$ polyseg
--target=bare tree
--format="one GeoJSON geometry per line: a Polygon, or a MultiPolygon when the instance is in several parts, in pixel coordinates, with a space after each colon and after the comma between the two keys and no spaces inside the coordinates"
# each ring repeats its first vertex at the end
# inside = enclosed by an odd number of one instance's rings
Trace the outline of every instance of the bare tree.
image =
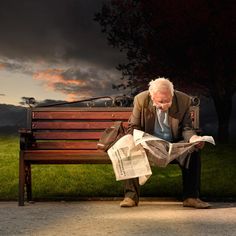
{"type": "Polygon", "coordinates": [[[31,107],[37,104],[37,103],[34,97],[21,97],[22,101],[20,102],[19,103],[19,104],[24,105],[29,105],[27,106],[31,107]]]}

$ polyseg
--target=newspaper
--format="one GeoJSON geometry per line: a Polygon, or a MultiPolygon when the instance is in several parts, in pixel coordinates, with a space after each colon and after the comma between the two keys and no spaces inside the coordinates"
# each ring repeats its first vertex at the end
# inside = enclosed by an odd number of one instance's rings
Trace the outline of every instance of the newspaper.
{"type": "Polygon", "coordinates": [[[212,136],[200,136],[191,143],[186,143],[182,142],[176,143],[171,143],[142,131],[134,129],[133,135],[129,134],[125,135],[120,139],[108,150],[108,154],[112,162],[113,167],[116,178],[116,180],[121,180],[139,177],[139,184],[141,185],[145,183],[152,173],[150,165],[151,164],[162,167],[166,167],[172,160],[177,159],[181,165],[186,162],[186,158],[195,150],[195,145],[202,141],[211,143],[215,146],[215,142],[212,136]]]}
{"type": "Polygon", "coordinates": [[[121,138],[107,151],[110,158],[112,162],[113,167],[116,178],[117,181],[127,179],[139,177],[139,181],[140,185],[144,184],[149,177],[150,177],[152,173],[150,165],[145,151],[141,144],[136,145],[134,141],[133,135],[127,134],[121,138]]]}
{"type": "MultiPolygon", "coordinates": [[[[215,142],[212,136],[198,136],[197,139],[194,139],[194,142],[187,143],[185,142],[171,143],[167,141],[139,130],[134,129],[134,133],[133,137],[134,139],[135,145],[139,145],[140,143],[147,151],[148,149],[148,158],[150,163],[154,165],[156,165],[160,167],[166,167],[169,163],[175,159],[177,159],[180,164],[180,165],[184,165],[185,161],[186,162],[186,158],[195,150],[196,150],[195,145],[200,142],[208,142],[214,145],[215,145],[215,142]]],[[[188,167],[188,163],[186,163],[186,166],[188,167]]]]}

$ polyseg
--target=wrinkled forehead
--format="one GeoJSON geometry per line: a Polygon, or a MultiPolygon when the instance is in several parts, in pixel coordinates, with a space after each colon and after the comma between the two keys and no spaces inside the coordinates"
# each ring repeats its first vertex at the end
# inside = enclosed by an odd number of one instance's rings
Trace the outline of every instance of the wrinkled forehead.
{"type": "Polygon", "coordinates": [[[170,91],[168,90],[163,90],[161,91],[157,91],[151,95],[152,99],[158,101],[158,100],[163,101],[165,101],[170,102],[172,99],[172,95],[170,91]]]}

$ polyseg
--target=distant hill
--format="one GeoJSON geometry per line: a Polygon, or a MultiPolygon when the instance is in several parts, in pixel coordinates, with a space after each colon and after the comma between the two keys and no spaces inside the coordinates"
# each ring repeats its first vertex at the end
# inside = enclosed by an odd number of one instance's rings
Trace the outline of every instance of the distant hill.
{"type": "Polygon", "coordinates": [[[25,127],[26,125],[26,113],[27,115],[26,108],[25,108],[21,106],[17,106],[4,104],[0,104],[0,134],[8,134],[17,133],[18,128],[21,127],[25,127]]]}

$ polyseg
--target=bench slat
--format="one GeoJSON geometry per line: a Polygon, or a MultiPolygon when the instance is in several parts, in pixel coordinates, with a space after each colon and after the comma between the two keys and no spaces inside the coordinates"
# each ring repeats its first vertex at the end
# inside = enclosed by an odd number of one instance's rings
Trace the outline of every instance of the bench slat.
{"type": "MultiPolygon", "coordinates": [[[[90,129],[88,130],[95,129],[104,129],[111,126],[114,123],[112,122],[72,122],[43,122],[35,121],[37,122],[32,122],[32,129],[56,129],[62,130],[73,129],[90,129]]],[[[123,122],[124,126],[126,127],[128,126],[128,122],[123,122]]]]}
{"type": "Polygon", "coordinates": [[[33,135],[35,139],[48,140],[97,140],[101,137],[102,133],[103,132],[34,132],[33,135]]]}
{"type": "Polygon", "coordinates": [[[66,152],[62,150],[24,150],[23,152],[27,154],[29,153],[39,155],[47,153],[49,153],[49,155],[59,155],[63,154],[68,155],[74,154],[75,155],[79,155],[84,154],[93,156],[94,155],[104,156],[108,156],[107,153],[100,150],[88,150],[82,149],[84,150],[74,150],[66,151],[66,152]]]}
{"type": "Polygon", "coordinates": [[[30,161],[31,164],[111,164],[111,160],[105,157],[98,158],[94,157],[84,158],[79,159],[77,158],[68,159],[62,158],[47,158],[45,157],[44,159],[40,158],[33,159],[27,160],[28,163],[30,161]]]}
{"type": "Polygon", "coordinates": [[[106,164],[111,163],[111,162],[107,154],[98,150],[69,150],[65,152],[66,151],[60,150],[28,150],[24,152],[24,160],[29,161],[38,161],[51,162],[51,163],[59,161],[67,163],[68,161],[72,161],[78,163],[92,163],[96,164],[101,163],[106,164]]]}
{"type": "Polygon", "coordinates": [[[69,120],[78,119],[84,120],[82,119],[88,120],[86,119],[93,120],[102,120],[106,119],[115,120],[127,120],[130,116],[130,111],[118,112],[109,111],[99,112],[95,111],[91,112],[87,111],[69,111],[61,112],[63,111],[57,112],[51,111],[44,112],[43,110],[42,112],[38,111],[33,111],[32,114],[32,119],[65,119],[69,120]]]}
{"type": "Polygon", "coordinates": [[[58,149],[65,150],[71,149],[74,150],[85,149],[92,150],[96,150],[97,148],[97,142],[84,142],[86,141],[80,142],[65,142],[59,141],[61,142],[37,142],[33,148],[36,149],[49,150],[53,149],[52,150],[58,149]]]}
{"type": "Polygon", "coordinates": [[[40,163],[44,164],[48,163],[53,164],[66,164],[70,163],[83,164],[109,164],[111,163],[110,159],[106,156],[98,157],[100,156],[92,156],[80,155],[79,157],[75,156],[65,157],[62,155],[58,156],[39,156],[27,157],[26,155],[24,159],[27,161],[31,161],[32,165],[35,161],[35,163],[40,163]]]}

